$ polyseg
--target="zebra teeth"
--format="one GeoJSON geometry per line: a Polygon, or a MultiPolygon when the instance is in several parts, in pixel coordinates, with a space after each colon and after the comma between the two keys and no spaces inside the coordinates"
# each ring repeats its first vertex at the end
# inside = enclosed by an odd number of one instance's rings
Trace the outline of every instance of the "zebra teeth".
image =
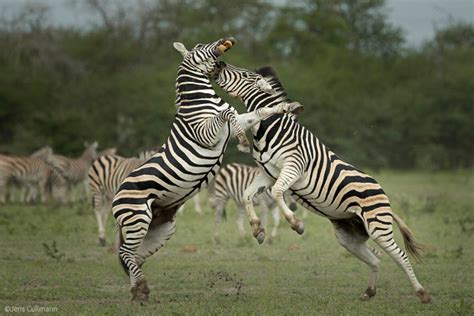
{"type": "Polygon", "coordinates": [[[225,40],[223,43],[217,46],[217,50],[218,50],[220,54],[222,54],[224,53],[233,46],[233,45],[232,41],[228,40],[225,40]]]}
{"type": "Polygon", "coordinates": [[[233,45],[232,41],[228,40],[227,40],[221,45],[224,45],[226,48],[227,49],[231,48],[233,45]]]}

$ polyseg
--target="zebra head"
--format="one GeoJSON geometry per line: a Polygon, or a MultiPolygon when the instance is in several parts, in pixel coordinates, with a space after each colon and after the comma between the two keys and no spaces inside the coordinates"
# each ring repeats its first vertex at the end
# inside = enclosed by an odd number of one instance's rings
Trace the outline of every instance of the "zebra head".
{"type": "Polygon", "coordinates": [[[272,86],[261,74],[247,70],[248,69],[239,68],[229,64],[219,61],[216,64],[212,73],[212,79],[231,96],[236,97],[245,98],[246,95],[253,94],[256,90],[272,95],[276,93],[272,86]]]}
{"type": "Polygon", "coordinates": [[[177,42],[173,43],[174,48],[183,55],[183,61],[181,65],[200,72],[206,75],[210,74],[213,70],[219,56],[223,54],[235,45],[236,41],[233,37],[227,37],[211,43],[205,44],[197,44],[190,50],[187,49],[183,43],[177,42]]]}
{"type": "Polygon", "coordinates": [[[84,160],[91,161],[91,162],[96,159],[97,159],[98,155],[97,150],[98,146],[98,142],[96,141],[94,141],[94,142],[90,144],[87,142],[83,143],[86,148],[83,152],[81,156],[84,160]]]}

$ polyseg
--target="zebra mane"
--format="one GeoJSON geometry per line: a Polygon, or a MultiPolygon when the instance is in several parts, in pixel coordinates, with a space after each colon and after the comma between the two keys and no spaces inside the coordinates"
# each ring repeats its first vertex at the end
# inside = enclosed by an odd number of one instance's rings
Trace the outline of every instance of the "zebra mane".
{"type": "Polygon", "coordinates": [[[268,66],[264,66],[256,70],[256,73],[264,77],[265,78],[269,78],[271,86],[278,91],[281,95],[283,97],[288,101],[290,101],[285,90],[278,77],[275,71],[272,67],[268,66]]]}

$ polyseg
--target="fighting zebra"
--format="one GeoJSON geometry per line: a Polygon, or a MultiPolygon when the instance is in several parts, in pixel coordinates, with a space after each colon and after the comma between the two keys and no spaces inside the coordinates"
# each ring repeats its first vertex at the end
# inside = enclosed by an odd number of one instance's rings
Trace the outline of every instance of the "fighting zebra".
{"type": "Polygon", "coordinates": [[[141,165],[152,156],[156,152],[148,151],[136,158],[126,158],[112,154],[107,154],[99,156],[92,164],[88,173],[88,181],[90,196],[92,207],[98,223],[98,229],[99,245],[106,246],[106,231],[105,227],[112,207],[112,200],[120,185],[127,176],[136,168],[141,165]]]}
{"type": "MultiPolygon", "coordinates": [[[[53,154],[47,157],[46,161],[51,167],[60,177],[69,200],[70,201],[72,200],[71,191],[73,185],[81,184],[81,188],[83,192],[87,192],[87,179],[88,171],[92,163],[98,156],[97,152],[98,142],[94,142],[89,145],[85,144],[86,148],[79,158],[70,158],[60,155],[53,154]]],[[[63,203],[67,196],[61,196],[63,203]]]]}
{"type": "MultiPolygon", "coordinates": [[[[236,41],[232,38],[225,38],[208,44],[199,44],[188,51],[182,43],[174,43],[174,48],[182,54],[183,59],[178,69],[176,89],[177,93],[177,112],[171,128],[170,134],[160,152],[130,174],[121,185],[113,200],[113,214],[116,220],[119,237],[119,257],[125,271],[130,276],[132,300],[146,300],[150,292],[141,267],[147,257],[151,256],[163,246],[166,240],[171,238],[176,229],[175,214],[180,205],[197,193],[211,181],[219,168],[227,145],[232,133],[231,127],[239,126],[240,133],[272,114],[281,113],[295,109],[294,105],[282,104],[270,109],[264,109],[249,113],[239,115],[234,108],[217,96],[208,77],[213,69],[218,57],[233,46],[236,41]]],[[[270,90],[269,84],[261,78],[261,89],[270,90]]]]}
{"type": "MultiPolygon", "coordinates": [[[[214,238],[215,242],[219,242],[219,227],[223,217],[225,216],[225,207],[230,199],[234,200],[237,207],[237,226],[241,237],[245,236],[244,221],[244,214],[245,212],[243,194],[246,188],[250,185],[260,169],[257,167],[236,163],[232,163],[220,168],[214,179],[213,183],[209,187],[209,202],[215,213],[214,238]]],[[[266,191],[254,197],[254,205],[260,205],[262,212],[262,222],[264,227],[269,213],[271,209],[273,220],[273,226],[270,241],[276,237],[278,228],[280,221],[279,207],[267,189],[266,191]]],[[[290,201],[290,207],[294,212],[296,209],[296,202],[290,201]]]]}
{"type": "MultiPolygon", "coordinates": [[[[370,273],[368,287],[361,297],[364,301],[375,295],[380,260],[367,245],[367,241],[370,237],[395,260],[405,272],[422,303],[431,302],[431,296],[418,281],[406,253],[400,249],[394,238],[393,221],[398,225],[404,239],[407,250],[415,259],[419,259],[422,247],[414,241],[412,233],[400,217],[393,212],[387,196],[379,185],[372,177],[343,161],[308,130],[297,121],[294,114],[278,114],[270,117],[253,128],[253,156],[261,170],[252,183],[244,193],[246,208],[254,235],[260,243],[264,240],[265,234],[252,205],[254,195],[270,187],[272,196],[276,199],[292,228],[301,234],[304,230],[303,223],[290,211],[283,198],[283,193],[290,190],[294,199],[309,210],[330,220],[333,225],[338,242],[350,252],[369,266],[370,273]]],[[[240,98],[249,111],[273,107],[277,104],[290,101],[275,73],[270,67],[265,67],[253,72],[219,62],[213,76],[217,84],[232,96],[240,98]],[[260,92],[255,81],[263,76],[277,93],[270,95],[260,92]]]]}
{"type": "Polygon", "coordinates": [[[16,182],[18,184],[26,190],[24,194],[20,199],[24,202],[33,202],[39,194],[41,202],[46,202],[46,189],[51,170],[47,164],[43,160],[39,158],[19,156],[14,156],[0,155],[0,203],[6,203],[6,193],[7,185],[11,185],[16,182]]]}

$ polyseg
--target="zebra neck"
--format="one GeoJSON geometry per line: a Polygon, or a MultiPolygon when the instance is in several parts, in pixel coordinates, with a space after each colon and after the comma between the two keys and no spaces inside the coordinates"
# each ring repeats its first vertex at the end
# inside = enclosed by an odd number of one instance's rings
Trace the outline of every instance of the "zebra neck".
{"type": "Polygon", "coordinates": [[[205,74],[182,67],[178,70],[178,75],[176,81],[176,88],[177,98],[180,102],[180,107],[184,106],[186,100],[189,101],[198,99],[203,98],[215,97],[215,93],[213,89],[212,85],[209,79],[205,74]]]}
{"type": "Polygon", "coordinates": [[[283,102],[290,102],[288,98],[287,98],[285,94],[279,92],[273,95],[268,94],[261,91],[257,91],[259,92],[251,94],[244,96],[242,96],[242,100],[245,105],[247,112],[251,112],[261,108],[266,108],[273,107],[283,102]]]}

